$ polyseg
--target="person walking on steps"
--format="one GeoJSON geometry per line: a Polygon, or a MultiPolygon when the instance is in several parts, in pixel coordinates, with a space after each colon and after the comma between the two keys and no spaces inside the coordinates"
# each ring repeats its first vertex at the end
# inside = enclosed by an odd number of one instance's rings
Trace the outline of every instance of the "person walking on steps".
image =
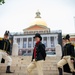
{"type": "Polygon", "coordinates": [[[63,51],[62,51],[62,59],[57,63],[57,67],[58,67],[59,75],[63,75],[63,70],[62,70],[62,67],[64,69],[66,68],[66,72],[69,72],[69,69],[70,69],[70,71],[72,73],[72,75],[75,75],[75,69],[74,69],[74,59],[75,59],[75,54],[74,54],[74,47],[72,43],[70,43],[70,37],[68,33],[64,39],[66,43],[65,44],[63,48],[63,51]],[[66,67],[64,68],[65,65],[66,67]],[[67,66],[66,65],[67,65],[67,66]]]}
{"type": "Polygon", "coordinates": [[[34,38],[36,42],[33,52],[32,58],[32,62],[28,65],[27,69],[28,75],[32,75],[32,70],[35,68],[37,68],[38,72],[38,75],[43,75],[43,61],[44,63],[46,56],[45,47],[44,43],[43,45],[41,41],[42,39],[42,38],[40,34],[38,33],[36,33],[34,37],[34,38]]]}
{"type": "Polygon", "coordinates": [[[10,68],[12,61],[11,57],[9,56],[10,54],[10,46],[9,35],[9,31],[6,31],[4,35],[4,38],[0,38],[0,63],[3,57],[3,59],[8,62],[7,63],[6,73],[14,73],[10,71],[10,68]]]}

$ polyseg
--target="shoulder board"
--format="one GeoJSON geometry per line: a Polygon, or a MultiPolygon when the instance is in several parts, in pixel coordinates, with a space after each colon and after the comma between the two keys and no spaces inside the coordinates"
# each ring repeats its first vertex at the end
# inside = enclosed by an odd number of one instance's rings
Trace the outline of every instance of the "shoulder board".
{"type": "Polygon", "coordinates": [[[75,46],[74,42],[73,44],[72,42],[71,45],[75,46]]]}
{"type": "Polygon", "coordinates": [[[10,43],[11,43],[11,40],[8,39],[7,41],[10,43]]]}
{"type": "Polygon", "coordinates": [[[0,40],[2,40],[4,39],[0,37],[0,40]]]}
{"type": "Polygon", "coordinates": [[[11,40],[8,41],[11,43],[11,40]]]}

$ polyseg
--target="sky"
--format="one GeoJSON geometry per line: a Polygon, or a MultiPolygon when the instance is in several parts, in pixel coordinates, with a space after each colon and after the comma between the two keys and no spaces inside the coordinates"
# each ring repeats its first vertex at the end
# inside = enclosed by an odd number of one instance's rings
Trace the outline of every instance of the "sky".
{"type": "Polygon", "coordinates": [[[44,20],[47,24],[47,25],[50,29],[51,30],[62,30],[62,33],[65,34],[71,34],[73,33],[74,35],[75,31],[75,17],[74,19],[75,15],[75,0],[5,0],[5,4],[1,5],[0,6],[0,36],[4,36],[3,35],[6,30],[9,30],[11,32],[23,32],[23,28],[24,29],[30,26],[30,23],[34,21],[32,20],[34,20],[36,15],[35,14],[37,11],[38,10],[40,11],[42,19],[44,19],[44,20]]]}

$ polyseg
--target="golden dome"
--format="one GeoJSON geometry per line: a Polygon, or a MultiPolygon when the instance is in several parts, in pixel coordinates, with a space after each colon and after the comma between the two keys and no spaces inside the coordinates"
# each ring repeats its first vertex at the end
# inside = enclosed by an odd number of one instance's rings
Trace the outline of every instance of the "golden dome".
{"type": "Polygon", "coordinates": [[[32,23],[30,24],[33,25],[38,25],[47,26],[46,22],[40,17],[40,12],[38,12],[40,11],[36,12],[36,16],[32,23]]]}
{"type": "Polygon", "coordinates": [[[36,18],[31,24],[32,25],[40,25],[47,26],[46,22],[44,20],[40,18],[36,18]]]}

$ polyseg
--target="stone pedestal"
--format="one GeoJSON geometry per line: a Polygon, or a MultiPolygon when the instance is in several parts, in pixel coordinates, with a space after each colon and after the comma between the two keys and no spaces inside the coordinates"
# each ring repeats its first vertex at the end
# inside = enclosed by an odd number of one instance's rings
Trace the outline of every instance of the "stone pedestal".
{"type": "Polygon", "coordinates": [[[13,43],[12,54],[12,56],[18,56],[18,44],[17,43],[13,43]]]}
{"type": "Polygon", "coordinates": [[[57,44],[55,48],[56,52],[56,57],[60,57],[61,59],[62,53],[62,49],[60,44],[57,44]]]}

